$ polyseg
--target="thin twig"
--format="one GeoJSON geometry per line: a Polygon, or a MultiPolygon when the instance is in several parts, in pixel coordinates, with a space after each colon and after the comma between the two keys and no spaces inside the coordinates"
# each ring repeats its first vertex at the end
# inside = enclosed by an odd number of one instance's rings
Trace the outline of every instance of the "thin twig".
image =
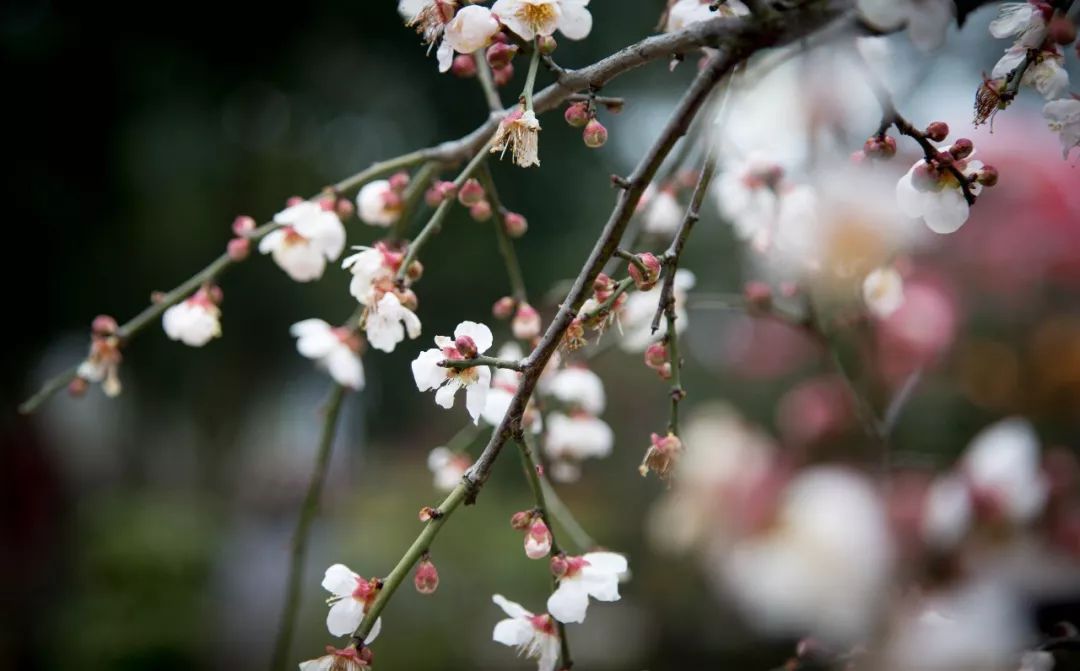
{"type": "Polygon", "coordinates": [[[445,368],[460,369],[465,369],[480,366],[487,366],[511,370],[520,372],[525,369],[523,362],[497,358],[483,355],[478,355],[477,357],[461,360],[448,359],[441,361],[438,365],[445,368]]]}
{"type": "Polygon", "coordinates": [[[501,113],[504,107],[490,68],[482,51],[478,51],[473,55],[477,70],[477,78],[480,84],[490,111],[501,113]]]}
{"type": "Polygon", "coordinates": [[[489,165],[485,162],[481,167],[479,178],[484,188],[485,192],[495,214],[495,220],[494,224],[499,251],[506,267],[513,297],[518,303],[527,303],[527,293],[523,275],[513,243],[507,233],[505,222],[509,211],[504,205],[499,197],[489,165]]]}

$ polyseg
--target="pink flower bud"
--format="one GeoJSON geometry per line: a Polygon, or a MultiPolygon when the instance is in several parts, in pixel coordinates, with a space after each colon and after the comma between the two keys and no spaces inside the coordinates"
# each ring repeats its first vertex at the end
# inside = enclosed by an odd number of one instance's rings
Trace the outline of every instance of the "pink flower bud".
{"type": "Polygon", "coordinates": [[[527,530],[531,527],[535,512],[531,511],[520,511],[514,514],[511,519],[511,524],[512,528],[521,531],[527,530]]]}
{"type": "Polygon", "coordinates": [[[504,296],[496,301],[493,305],[492,311],[493,315],[496,319],[507,319],[511,317],[514,312],[516,306],[516,302],[511,296],[504,296]]]}
{"type": "Polygon", "coordinates": [[[946,139],[949,134],[949,127],[945,122],[939,121],[934,121],[928,125],[925,131],[925,134],[928,139],[935,142],[940,142],[946,139]]]}
{"type": "Polygon", "coordinates": [[[475,221],[482,222],[488,221],[492,215],[492,208],[490,204],[487,200],[481,200],[469,208],[469,214],[475,221]]]}
{"type": "Polygon", "coordinates": [[[335,204],[335,212],[341,221],[348,221],[355,213],[356,207],[352,200],[347,198],[338,198],[335,204]]]}
{"type": "Polygon", "coordinates": [[[527,303],[521,303],[517,308],[516,312],[511,325],[514,337],[521,340],[530,340],[538,336],[541,330],[541,321],[539,313],[532,306],[527,303]]]}
{"type": "Polygon", "coordinates": [[[116,333],[118,329],[118,325],[115,319],[108,315],[98,315],[92,322],[91,330],[94,335],[103,336],[110,336],[116,333]]]}
{"type": "Polygon", "coordinates": [[[853,165],[859,166],[866,161],[867,157],[864,151],[859,150],[852,153],[849,158],[849,162],[853,165]]]}
{"type": "Polygon", "coordinates": [[[683,447],[681,441],[676,435],[669,433],[664,436],[655,433],[651,435],[651,443],[639,468],[639,473],[644,477],[651,471],[664,480],[669,478],[679,457],[683,447]]]}
{"type": "Polygon", "coordinates": [[[466,335],[460,335],[455,340],[455,349],[466,359],[474,359],[478,354],[477,346],[472,338],[466,335]]]}
{"type": "Polygon", "coordinates": [[[488,48],[485,55],[487,62],[491,68],[496,69],[508,66],[519,51],[517,45],[510,45],[501,42],[497,42],[488,48]]]}
{"type": "Polygon", "coordinates": [[[744,287],[743,294],[749,308],[754,311],[759,312],[767,312],[771,309],[773,296],[771,287],[767,283],[760,281],[749,281],[744,287]]]}
{"type": "Polygon", "coordinates": [[[485,195],[484,189],[476,179],[470,178],[461,187],[457,195],[459,202],[466,207],[470,207],[482,201],[485,195]]]}
{"type": "Polygon", "coordinates": [[[200,289],[195,295],[196,298],[203,298],[209,301],[215,305],[221,305],[223,302],[223,290],[217,285],[208,285],[200,289]]]}
{"type": "Polygon", "coordinates": [[[299,196],[294,196],[287,199],[286,204],[287,207],[292,207],[300,204],[301,203],[305,202],[305,199],[299,196]]]}
{"type": "Polygon", "coordinates": [[[570,567],[569,563],[564,555],[556,555],[551,558],[550,565],[553,576],[560,578],[566,575],[570,567]]]}
{"type": "Polygon", "coordinates": [[[980,184],[989,187],[995,186],[998,182],[999,176],[997,169],[993,166],[989,165],[985,165],[977,174],[977,179],[980,184]]]}
{"type": "Polygon", "coordinates": [[[506,85],[513,79],[514,73],[514,68],[512,64],[507,64],[506,66],[493,70],[493,78],[496,85],[500,87],[506,85]]]}
{"type": "Polygon", "coordinates": [[[564,118],[567,124],[573,127],[583,127],[589,122],[590,116],[587,103],[582,101],[570,104],[566,109],[564,113],[564,118]]]}
{"type": "Polygon", "coordinates": [[[557,47],[557,42],[550,34],[545,36],[539,36],[537,39],[537,47],[541,54],[542,55],[550,55],[556,51],[557,47]]]}
{"type": "Polygon", "coordinates": [[[877,159],[887,159],[894,156],[897,148],[895,139],[889,136],[878,137],[874,136],[867,139],[862,150],[867,157],[877,159]]]}
{"type": "Polygon", "coordinates": [[[540,559],[548,555],[551,549],[552,541],[552,537],[550,531],[544,521],[538,518],[534,521],[526,535],[524,541],[524,547],[526,555],[531,559],[540,559]]]}
{"type": "Polygon", "coordinates": [[[473,78],[476,74],[476,64],[471,55],[464,54],[460,54],[453,59],[450,71],[456,76],[462,78],[473,78]]]}
{"type": "Polygon", "coordinates": [[[428,595],[435,592],[439,583],[439,578],[437,570],[434,564],[428,559],[422,559],[417,566],[414,578],[414,584],[417,591],[421,594],[428,595]]]}
{"type": "Polygon", "coordinates": [[[1059,14],[1052,19],[1048,26],[1048,36],[1051,41],[1060,45],[1066,45],[1071,43],[1077,39],[1077,26],[1066,16],[1059,14]]]}
{"type": "Polygon", "coordinates": [[[88,387],[88,381],[81,377],[75,377],[68,383],[67,390],[68,394],[73,397],[79,397],[84,395],[88,387]]]}
{"type": "Polygon", "coordinates": [[[598,120],[594,118],[587,123],[583,132],[583,139],[586,146],[590,148],[598,148],[604,145],[608,138],[608,131],[598,120]]]}
{"type": "Polygon", "coordinates": [[[240,215],[233,220],[232,227],[233,234],[239,237],[244,237],[253,231],[256,227],[256,222],[252,217],[245,215],[240,215]]]}
{"type": "Polygon", "coordinates": [[[250,252],[250,240],[242,237],[230,239],[227,245],[227,253],[231,260],[235,262],[242,261],[247,258],[250,252]]]}
{"type": "Polygon", "coordinates": [[[439,516],[436,510],[429,506],[425,506],[420,509],[418,516],[420,521],[425,523],[433,519],[435,519],[439,516]]]}
{"type": "Polygon", "coordinates": [[[323,212],[336,212],[336,199],[332,196],[324,196],[318,200],[318,204],[323,212]]]}
{"type": "Polygon", "coordinates": [[[668,362],[669,354],[666,345],[661,342],[656,342],[651,344],[646,348],[644,356],[645,365],[652,369],[658,369],[668,362]]]}
{"type": "Polygon", "coordinates": [[[950,154],[957,159],[962,159],[966,158],[972,154],[974,150],[973,142],[969,139],[965,138],[958,138],[952,145],[949,150],[950,154]]]}
{"type": "Polygon", "coordinates": [[[406,276],[410,281],[415,282],[419,280],[423,276],[424,268],[421,262],[417,260],[413,260],[408,266],[406,272],[406,276]]]}
{"type": "Polygon", "coordinates": [[[418,306],[418,299],[416,295],[412,290],[407,288],[403,289],[394,288],[393,292],[403,307],[415,312],[418,306]]]}
{"type": "Polygon", "coordinates": [[[403,192],[410,182],[410,175],[405,171],[399,171],[391,176],[388,181],[391,189],[398,193],[403,192]]]}
{"type": "Polygon", "coordinates": [[[503,221],[506,232],[511,238],[520,238],[526,233],[528,226],[526,218],[521,214],[513,212],[508,212],[505,216],[503,221]]]}
{"type": "Polygon", "coordinates": [[[941,168],[946,168],[952,165],[955,161],[954,155],[949,151],[942,151],[937,153],[934,159],[935,163],[941,168]]]}
{"type": "Polygon", "coordinates": [[[637,263],[628,262],[628,273],[633,279],[638,290],[646,291],[654,287],[658,280],[661,267],[661,263],[659,259],[651,253],[636,254],[636,258],[644,268],[644,273],[637,263]]]}
{"type": "Polygon", "coordinates": [[[457,189],[453,182],[445,181],[436,181],[425,193],[425,201],[427,205],[433,208],[438,206],[445,200],[455,197],[457,189]]]}

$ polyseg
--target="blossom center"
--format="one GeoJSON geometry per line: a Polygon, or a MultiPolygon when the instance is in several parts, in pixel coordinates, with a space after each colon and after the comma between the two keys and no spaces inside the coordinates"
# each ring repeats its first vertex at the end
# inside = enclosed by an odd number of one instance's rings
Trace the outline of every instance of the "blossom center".
{"type": "Polygon", "coordinates": [[[557,19],[557,6],[553,3],[536,4],[528,3],[523,3],[518,10],[518,18],[535,28],[541,28],[557,19]]]}

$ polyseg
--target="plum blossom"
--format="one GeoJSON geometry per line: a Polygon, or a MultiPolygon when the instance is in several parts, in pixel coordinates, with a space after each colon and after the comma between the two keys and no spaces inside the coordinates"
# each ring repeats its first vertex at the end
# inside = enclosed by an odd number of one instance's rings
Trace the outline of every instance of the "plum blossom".
{"type": "MultiPolygon", "coordinates": [[[[897,202],[902,212],[909,217],[923,220],[929,229],[936,233],[945,234],[955,232],[968,220],[970,207],[958,182],[951,172],[928,164],[926,160],[920,160],[898,181],[896,189],[897,202]]],[[[970,179],[982,169],[983,165],[979,160],[969,160],[970,153],[968,158],[956,160],[953,165],[966,177],[970,179]]],[[[968,188],[976,195],[981,191],[981,185],[973,180],[968,188]]]]}
{"type": "Polygon", "coordinates": [[[1041,2],[1008,2],[1000,4],[998,17],[991,21],[989,28],[991,35],[999,39],[1017,38],[1015,46],[1025,49],[1032,49],[1042,47],[1047,35],[1047,23],[1053,11],[1051,5],[1041,2]]]}
{"type": "Polygon", "coordinates": [[[882,267],[874,270],[865,277],[862,287],[863,300],[872,314],[880,318],[888,317],[902,305],[904,299],[903,288],[903,279],[899,272],[893,267],[882,267]]]}
{"type": "Polygon", "coordinates": [[[306,661],[299,664],[300,671],[363,671],[371,668],[373,656],[370,649],[366,647],[359,649],[353,648],[337,649],[332,646],[326,646],[326,655],[315,659],[306,661]]]}
{"type": "Polygon", "coordinates": [[[642,227],[645,232],[660,235],[671,235],[676,232],[683,218],[683,209],[679,204],[673,188],[665,187],[657,190],[651,184],[643,198],[643,204],[642,227]]]}
{"type": "Polygon", "coordinates": [[[471,359],[485,352],[491,347],[493,339],[490,329],[485,325],[465,320],[455,328],[454,339],[437,335],[434,340],[437,347],[423,351],[411,364],[414,379],[420,391],[436,390],[435,397],[436,404],[447,409],[452,408],[457,390],[466,388],[466,408],[476,424],[485,406],[491,380],[491,370],[486,366],[477,366],[461,369],[439,366],[442,361],[471,359]]]}
{"type": "Polygon", "coordinates": [[[722,574],[727,590],[751,617],[749,621],[774,632],[807,633],[840,643],[858,640],[875,621],[891,571],[890,538],[883,504],[869,482],[856,474],[840,468],[819,466],[804,470],[789,483],[779,499],[773,522],[762,531],[738,541],[722,558],[722,574]]]}
{"type": "Polygon", "coordinates": [[[492,597],[493,602],[501,608],[508,618],[497,622],[493,632],[493,640],[501,644],[517,648],[519,653],[538,662],[537,671],[555,671],[560,651],[560,643],[555,623],[549,614],[535,615],[516,603],[510,601],[497,594],[492,597]]]}
{"type": "Polygon", "coordinates": [[[77,377],[88,382],[101,383],[103,392],[109,397],[116,397],[121,393],[122,387],[118,374],[119,366],[122,360],[119,339],[114,332],[106,333],[95,332],[92,336],[90,350],[86,359],[78,365],[76,372],[77,377]]]}
{"type": "Polygon", "coordinates": [[[553,479],[564,482],[577,480],[581,476],[577,463],[587,458],[603,458],[611,453],[614,443],[614,434],[606,422],[587,413],[580,412],[567,415],[557,412],[553,412],[547,416],[547,432],[544,447],[545,452],[552,461],[551,468],[551,475],[553,479]]]}
{"type": "Polygon", "coordinates": [[[592,15],[586,8],[590,0],[497,0],[491,10],[505,26],[526,41],[531,41],[537,36],[550,36],[557,30],[569,39],[578,40],[585,38],[592,29],[592,15]]]}
{"type": "MultiPolygon", "coordinates": [[[[628,297],[617,316],[623,335],[618,345],[626,352],[640,352],[645,350],[650,343],[660,340],[666,335],[667,325],[666,320],[661,320],[660,327],[654,335],[651,331],[651,324],[661,289],[658,285],[649,291],[635,292],[628,297]]],[[[681,268],[676,271],[674,278],[674,291],[676,319],[676,332],[681,335],[688,326],[688,314],[686,308],[687,292],[695,286],[696,278],[691,271],[681,268]]]]}
{"type": "Polygon", "coordinates": [[[388,227],[397,222],[402,213],[403,201],[400,194],[395,191],[388,180],[374,180],[364,185],[357,194],[357,214],[362,221],[373,226],[388,227]]]}
{"type": "Polygon", "coordinates": [[[351,271],[353,276],[348,289],[361,305],[371,305],[378,302],[384,293],[393,290],[395,277],[403,261],[404,253],[390,249],[384,242],[377,242],[374,247],[353,247],[359,252],[345,258],[342,263],[342,267],[351,271]]]}
{"type": "Polygon", "coordinates": [[[369,306],[365,314],[365,332],[369,342],[373,348],[388,353],[393,351],[398,343],[402,342],[407,334],[410,339],[416,339],[421,333],[421,322],[414,312],[402,303],[397,294],[393,292],[386,292],[376,304],[369,306]]]}
{"type": "Polygon", "coordinates": [[[775,219],[779,210],[780,194],[788,188],[783,180],[783,168],[763,156],[755,154],[725,169],[718,179],[714,192],[722,215],[733,224],[736,233],[741,239],[751,241],[755,248],[761,249],[769,246],[775,219]]]}
{"type": "Polygon", "coordinates": [[[743,16],[749,14],[748,8],[738,0],[730,0],[720,3],[716,11],[709,9],[714,0],[676,0],[668,6],[666,21],[664,23],[664,31],[669,33],[681,30],[694,23],[705,21],[720,16],[743,16]]]}
{"type": "MultiPolygon", "coordinates": [[[[510,369],[500,368],[495,370],[484,408],[481,415],[484,421],[493,426],[498,426],[508,410],[513,397],[519,388],[522,374],[510,369]]],[[[531,397],[523,416],[523,425],[529,427],[533,433],[539,433],[542,429],[542,416],[536,409],[531,397]]],[[[516,343],[508,342],[501,347],[498,352],[498,358],[509,360],[520,360],[523,356],[522,349],[516,343]]]]}
{"type": "MultiPolygon", "coordinates": [[[[335,636],[351,635],[360,624],[364,616],[377,596],[381,587],[381,582],[377,579],[366,580],[342,564],[335,564],[327,568],[321,586],[334,595],[326,601],[331,606],[327,618],[327,626],[330,633],[335,636]]],[[[366,638],[364,643],[372,643],[381,630],[381,616],[375,622],[366,638]]]]}
{"type": "Polygon", "coordinates": [[[534,111],[518,107],[501,121],[492,142],[490,153],[499,153],[501,157],[510,148],[513,162],[520,167],[528,167],[540,164],[538,156],[538,135],[541,128],[534,111]]]}
{"type": "Polygon", "coordinates": [[[456,453],[445,447],[440,446],[433,449],[429,454],[427,460],[427,465],[434,477],[434,485],[437,490],[449,492],[458,485],[471,464],[470,460],[467,455],[456,453]]]}
{"type": "Polygon", "coordinates": [[[318,319],[308,319],[293,324],[289,331],[297,340],[297,350],[302,356],[316,361],[319,366],[325,369],[338,384],[356,390],[364,388],[364,372],[359,354],[362,342],[358,334],[348,327],[332,327],[325,321],[318,319]]]}
{"type": "MultiPolygon", "coordinates": [[[[1060,47],[1054,45],[1047,49],[1041,50],[1033,63],[1030,63],[1023,73],[1020,83],[1035,89],[1047,100],[1055,100],[1067,95],[1069,87],[1069,77],[1064,65],[1064,55],[1060,47]]],[[[1015,46],[1008,49],[995,65],[990,76],[995,80],[1003,80],[1027,58],[1029,49],[1023,46],[1015,46]]]]}
{"type": "Polygon", "coordinates": [[[259,251],[263,254],[271,254],[275,262],[295,281],[306,282],[321,278],[326,262],[336,260],[343,251],[345,243],[345,229],[334,211],[318,203],[303,201],[276,214],[273,221],[281,226],[266,235],[259,243],[259,251]]]}
{"type": "Polygon", "coordinates": [[[536,516],[526,531],[524,539],[524,548],[527,557],[531,559],[539,559],[548,555],[551,550],[553,539],[549,528],[541,517],[536,516]]]}
{"type": "Polygon", "coordinates": [[[603,412],[606,404],[606,396],[601,378],[595,373],[583,366],[570,366],[557,371],[545,380],[544,393],[571,407],[577,408],[593,415],[598,415],[603,412]]]}
{"type": "Polygon", "coordinates": [[[906,25],[909,38],[916,47],[924,51],[934,49],[942,45],[953,13],[953,4],[951,0],[857,0],[856,9],[867,22],[884,31],[890,32],[906,25]]]}
{"type": "Polygon", "coordinates": [[[552,559],[552,569],[558,580],[558,586],[548,599],[547,606],[549,612],[557,621],[565,623],[584,623],[590,596],[599,601],[612,602],[620,599],[618,587],[620,577],[629,571],[626,556],[610,552],[593,552],[573,557],[556,557],[552,559]]]}
{"type": "Polygon", "coordinates": [[[1010,522],[1018,525],[1030,522],[1041,512],[1048,496],[1048,483],[1040,468],[1040,450],[1038,437],[1030,423],[1020,418],[1010,418],[999,422],[985,429],[973,438],[961,460],[961,470],[977,502],[984,502],[1010,522]]]}
{"type": "Polygon", "coordinates": [[[163,328],[170,339],[180,341],[192,347],[201,347],[214,338],[221,337],[220,310],[215,299],[219,293],[204,287],[187,299],[169,308],[163,313],[162,320],[163,328]]]}
{"type": "Polygon", "coordinates": [[[1063,158],[1067,159],[1072,149],[1080,146],[1080,99],[1069,98],[1048,102],[1043,109],[1043,114],[1051,131],[1059,134],[1061,140],[1063,158]]]}
{"type": "Polygon", "coordinates": [[[455,53],[470,54],[486,46],[499,29],[499,23],[488,8],[476,5],[465,6],[458,11],[460,3],[455,0],[403,0],[399,4],[399,11],[407,20],[407,25],[415,28],[429,46],[429,50],[441,39],[436,55],[440,72],[447,72],[451,67],[455,53]]]}

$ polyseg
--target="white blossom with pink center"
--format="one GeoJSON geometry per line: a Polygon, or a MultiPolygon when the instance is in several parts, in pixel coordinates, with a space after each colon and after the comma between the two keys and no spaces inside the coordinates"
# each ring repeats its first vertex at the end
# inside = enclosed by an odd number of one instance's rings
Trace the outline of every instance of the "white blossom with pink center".
{"type": "Polygon", "coordinates": [[[996,38],[1002,39],[1015,38],[1017,47],[1032,49],[1040,48],[1046,40],[1047,32],[1047,22],[1053,11],[1049,4],[1030,2],[1008,2],[1000,4],[998,16],[989,24],[989,32],[996,38]]]}
{"type": "Polygon", "coordinates": [[[163,328],[169,338],[193,347],[201,347],[212,339],[221,336],[220,311],[210,292],[201,288],[189,298],[167,309],[162,316],[163,328]]]}
{"type": "MultiPolygon", "coordinates": [[[[970,208],[960,185],[952,173],[944,170],[939,171],[932,167],[924,160],[920,160],[898,181],[896,188],[896,198],[901,211],[908,217],[923,220],[931,231],[941,234],[948,234],[957,231],[968,220],[970,208]]],[[[978,172],[984,165],[978,160],[969,158],[955,161],[954,165],[964,176],[970,177],[978,172]]],[[[981,191],[981,184],[972,181],[969,188],[975,196],[981,191]]]]}
{"type": "Polygon", "coordinates": [[[376,304],[369,306],[365,316],[365,332],[369,342],[373,348],[388,353],[393,351],[398,343],[402,342],[407,335],[411,340],[420,336],[422,323],[412,310],[403,305],[395,292],[386,292],[376,304]]]}
{"type": "Polygon", "coordinates": [[[862,285],[862,293],[864,302],[871,313],[878,318],[887,317],[900,308],[904,301],[903,279],[899,272],[893,267],[876,268],[866,276],[862,285]]]}
{"type": "Polygon", "coordinates": [[[471,461],[467,455],[454,452],[442,445],[433,449],[429,454],[427,460],[427,465],[434,477],[434,485],[437,490],[448,492],[454,489],[460,482],[465,473],[471,465],[471,461]]]}
{"type": "MultiPolygon", "coordinates": [[[[481,416],[484,421],[492,426],[498,426],[504,417],[520,385],[522,373],[509,369],[499,367],[493,374],[491,384],[481,416]]],[[[542,416],[536,409],[531,398],[523,415],[523,425],[528,427],[533,433],[540,433],[543,427],[542,416]]],[[[498,358],[508,360],[520,360],[524,355],[520,346],[513,342],[508,342],[499,349],[497,354],[498,358]]]]}
{"type": "Polygon", "coordinates": [[[388,227],[397,222],[402,213],[402,198],[392,187],[388,180],[374,180],[364,185],[357,194],[357,213],[360,219],[371,226],[388,227]]]}
{"type": "Polygon", "coordinates": [[[555,671],[560,652],[560,643],[556,626],[551,616],[547,614],[535,615],[516,603],[497,594],[492,597],[493,602],[509,617],[498,622],[493,630],[493,640],[504,645],[517,648],[519,654],[538,662],[537,671],[555,671]]]}
{"type": "Polygon", "coordinates": [[[572,408],[576,408],[593,415],[599,415],[604,411],[606,403],[606,396],[602,380],[596,373],[581,365],[572,365],[554,372],[545,383],[544,390],[545,394],[553,397],[562,403],[572,408]]]}
{"type": "Polygon", "coordinates": [[[1080,146],[1080,99],[1069,98],[1048,102],[1043,109],[1043,114],[1051,131],[1059,134],[1062,146],[1062,157],[1067,160],[1072,149],[1080,146]]]}
{"type": "Polygon", "coordinates": [[[590,0],[497,0],[491,10],[505,26],[526,41],[531,41],[537,36],[550,36],[557,30],[569,39],[578,40],[585,38],[590,33],[592,26],[592,16],[587,7],[590,0]]]}
{"type": "Polygon", "coordinates": [[[392,249],[383,242],[377,242],[374,247],[353,247],[359,252],[345,258],[342,263],[342,267],[351,271],[353,276],[348,290],[360,304],[369,306],[379,301],[386,292],[393,290],[396,275],[403,261],[404,253],[392,249]]]}
{"type": "Polygon", "coordinates": [[[620,599],[618,587],[621,576],[627,574],[628,564],[626,557],[620,554],[609,552],[593,552],[579,556],[553,559],[552,566],[558,577],[558,586],[548,599],[547,606],[549,613],[557,620],[564,623],[584,623],[590,597],[599,601],[614,602],[620,599]]]}
{"type": "Polygon", "coordinates": [[[558,412],[551,412],[547,418],[547,430],[544,443],[545,454],[552,460],[550,476],[554,479],[563,482],[576,481],[580,476],[579,462],[588,458],[603,458],[611,453],[614,443],[614,434],[608,424],[593,415],[583,412],[572,413],[568,415],[558,412]]]}
{"type": "Polygon", "coordinates": [[[335,261],[341,254],[345,245],[345,230],[336,213],[319,203],[302,201],[276,214],[273,221],[281,226],[264,236],[258,245],[261,254],[271,254],[275,262],[295,281],[306,282],[318,279],[322,276],[327,261],[335,261]]]}
{"type": "MultiPolygon", "coordinates": [[[[1047,100],[1054,100],[1067,96],[1069,89],[1069,75],[1064,66],[1065,58],[1061,48],[1055,45],[1049,50],[1040,51],[1034,63],[1030,63],[1025,70],[1021,79],[1021,84],[1035,89],[1047,100]]],[[[991,79],[1004,79],[1019,66],[1028,56],[1029,48],[1021,45],[1009,47],[994,67],[991,74],[991,79]]]]}
{"type": "Polygon", "coordinates": [[[972,491],[974,500],[1014,524],[1020,525],[1028,523],[1041,513],[1048,496],[1048,482],[1040,467],[1040,442],[1031,424],[1022,418],[1010,418],[991,425],[973,438],[961,460],[961,470],[972,491]]]}
{"type": "Polygon", "coordinates": [[[435,404],[447,409],[452,408],[457,390],[466,389],[466,409],[476,424],[485,406],[491,380],[491,370],[486,366],[477,366],[461,369],[439,366],[442,361],[471,359],[485,352],[492,346],[493,339],[490,329],[485,325],[468,321],[459,324],[455,330],[453,339],[443,336],[435,336],[436,347],[422,352],[411,364],[414,379],[420,391],[435,390],[435,404]]]}
{"type": "Polygon", "coordinates": [[[946,34],[953,17],[953,4],[951,0],[857,0],[856,9],[867,22],[884,31],[889,32],[906,26],[909,38],[916,47],[923,50],[935,49],[944,43],[946,34]]]}
{"type": "MultiPolygon", "coordinates": [[[[618,324],[622,332],[622,336],[619,341],[619,347],[628,352],[642,352],[652,343],[663,339],[667,332],[667,321],[662,318],[658,331],[653,335],[651,328],[651,323],[656,310],[661,284],[659,283],[649,291],[641,291],[630,293],[617,316],[618,324]]],[[[693,288],[696,282],[696,277],[690,270],[680,268],[676,272],[674,278],[673,294],[675,299],[676,325],[676,334],[682,334],[688,327],[688,316],[686,305],[688,291],[693,288]]]]}
{"type": "Polygon", "coordinates": [[[297,340],[297,350],[302,356],[315,361],[321,368],[325,369],[337,383],[355,390],[362,389],[365,383],[363,367],[359,354],[361,343],[359,336],[350,329],[343,327],[333,327],[323,320],[317,319],[308,319],[291,325],[290,332],[297,340]]]}
{"type": "MultiPolygon", "coordinates": [[[[350,636],[360,624],[364,616],[379,593],[380,586],[376,579],[366,580],[342,564],[335,564],[327,568],[321,586],[333,595],[326,602],[331,606],[327,618],[327,626],[330,633],[335,636],[350,636]]],[[[375,622],[365,640],[365,644],[370,644],[378,635],[381,630],[381,616],[375,622]]]]}

